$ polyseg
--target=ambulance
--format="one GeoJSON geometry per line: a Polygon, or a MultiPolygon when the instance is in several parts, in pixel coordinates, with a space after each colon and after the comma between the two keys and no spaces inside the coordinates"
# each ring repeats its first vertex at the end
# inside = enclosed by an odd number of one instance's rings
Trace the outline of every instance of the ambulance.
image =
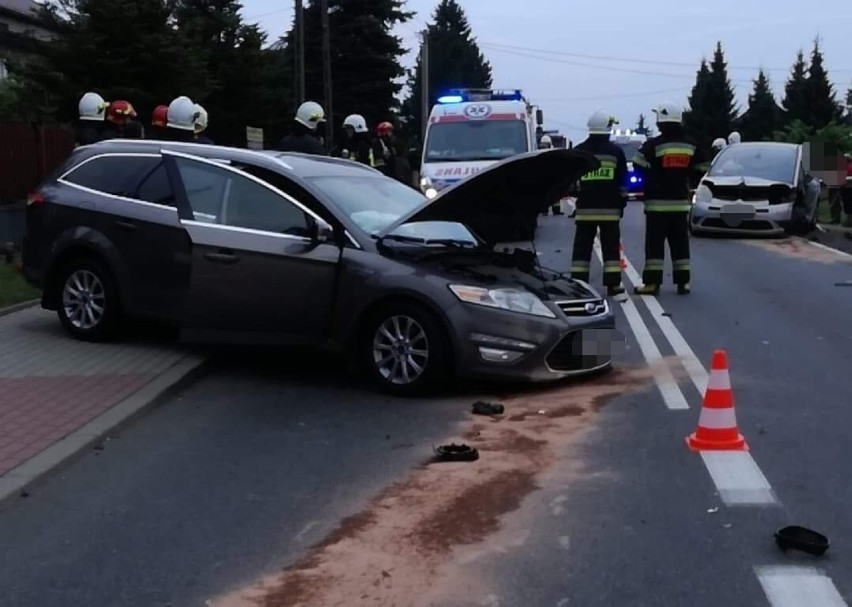
{"type": "Polygon", "coordinates": [[[646,135],[634,132],[628,129],[625,130],[615,129],[611,132],[610,138],[611,142],[616,144],[624,151],[627,162],[628,171],[627,178],[627,183],[624,184],[628,192],[628,198],[631,200],[637,200],[642,199],[644,187],[641,176],[634,170],[632,159],[647,139],[646,135]]]}
{"type": "Polygon", "coordinates": [[[438,99],[438,103],[432,108],[426,128],[421,167],[420,189],[429,198],[433,198],[442,190],[506,158],[537,149],[537,133],[542,131],[543,112],[531,104],[519,90],[461,89],[452,91],[438,99]]]}

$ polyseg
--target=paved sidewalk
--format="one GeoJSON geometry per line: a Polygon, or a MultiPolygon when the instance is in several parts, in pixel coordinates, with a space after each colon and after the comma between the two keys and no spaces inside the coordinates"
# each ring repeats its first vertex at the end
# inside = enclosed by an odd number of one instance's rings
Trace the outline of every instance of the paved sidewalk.
{"type": "Polygon", "coordinates": [[[140,410],[202,363],[203,359],[177,344],[128,342],[108,344],[92,344],[74,340],[65,333],[54,313],[35,307],[0,317],[0,501],[100,437],[122,421],[140,410]]]}

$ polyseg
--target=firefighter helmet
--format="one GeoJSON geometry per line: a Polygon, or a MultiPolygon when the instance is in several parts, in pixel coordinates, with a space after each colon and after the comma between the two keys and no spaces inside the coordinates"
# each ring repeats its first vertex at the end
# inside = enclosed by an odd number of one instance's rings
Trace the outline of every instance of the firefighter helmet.
{"type": "Polygon", "coordinates": [[[99,94],[92,92],[87,92],[80,100],[78,106],[79,116],[80,120],[91,121],[104,121],[106,116],[107,102],[99,94]]]}
{"type": "Polygon", "coordinates": [[[379,137],[387,136],[394,131],[393,124],[387,121],[385,121],[380,123],[376,128],[376,132],[379,137]]]}
{"type": "Polygon", "coordinates": [[[306,101],[298,107],[295,117],[295,121],[310,129],[315,131],[319,123],[325,121],[325,114],[323,109],[318,103],[311,101],[306,101]]]}
{"type": "Polygon", "coordinates": [[[602,110],[598,110],[588,119],[587,126],[590,134],[610,134],[613,125],[618,124],[618,120],[613,116],[602,110]]]}
{"type": "Polygon", "coordinates": [[[158,105],[154,110],[152,114],[151,121],[151,126],[165,128],[167,127],[167,121],[168,105],[158,105]]]}
{"type": "Polygon", "coordinates": [[[724,148],[726,144],[726,142],[724,138],[717,138],[713,141],[712,145],[712,149],[717,152],[724,148]]]}
{"type": "Polygon", "coordinates": [[[117,100],[109,103],[109,104],[106,110],[106,120],[119,125],[125,124],[128,120],[130,118],[136,117],[137,114],[134,107],[130,102],[123,100],[117,100]]]}
{"type": "Polygon", "coordinates": [[[552,140],[549,135],[545,135],[540,138],[539,147],[541,149],[551,149],[553,146],[552,140]]]}
{"type": "Polygon", "coordinates": [[[739,132],[735,131],[734,131],[729,134],[728,139],[728,143],[731,144],[740,143],[741,141],[741,136],[739,132]]]}
{"type": "Polygon", "coordinates": [[[365,119],[362,115],[356,114],[351,114],[345,118],[343,125],[344,127],[348,126],[352,128],[356,133],[364,133],[368,132],[367,124],[365,119]]]}
{"type": "Polygon", "coordinates": [[[672,101],[664,101],[659,104],[653,110],[657,117],[657,123],[682,123],[682,109],[672,101]]]}
{"type": "Polygon", "coordinates": [[[190,131],[194,131],[197,112],[194,104],[191,99],[185,96],[181,96],[174,99],[169,105],[167,109],[167,127],[179,130],[190,131]]]}
{"type": "Polygon", "coordinates": [[[202,132],[207,129],[208,123],[208,113],[204,107],[196,103],[195,106],[196,117],[194,123],[194,128],[196,135],[202,132]]]}

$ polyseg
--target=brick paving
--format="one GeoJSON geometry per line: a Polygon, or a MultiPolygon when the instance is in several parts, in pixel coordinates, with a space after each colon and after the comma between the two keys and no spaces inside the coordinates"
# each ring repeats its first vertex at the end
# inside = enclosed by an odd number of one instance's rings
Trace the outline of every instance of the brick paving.
{"type": "Polygon", "coordinates": [[[92,344],[74,340],[65,333],[55,314],[36,307],[0,317],[0,477],[83,426],[144,387],[187,356],[188,351],[176,344],[128,342],[105,344],[92,344]]]}

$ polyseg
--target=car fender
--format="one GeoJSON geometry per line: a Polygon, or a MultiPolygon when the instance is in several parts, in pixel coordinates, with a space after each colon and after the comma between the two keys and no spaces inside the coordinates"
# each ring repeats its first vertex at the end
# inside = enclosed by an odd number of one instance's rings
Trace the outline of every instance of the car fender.
{"type": "Polygon", "coordinates": [[[55,274],[66,259],[78,253],[91,255],[95,256],[105,263],[111,272],[119,290],[119,294],[124,308],[132,308],[133,296],[132,286],[121,278],[127,275],[126,265],[121,259],[115,246],[106,235],[94,228],[87,226],[78,226],[68,229],[57,236],[48,252],[45,267],[47,268],[43,304],[50,310],[59,305],[54,291],[51,287],[56,278],[55,274]]]}

